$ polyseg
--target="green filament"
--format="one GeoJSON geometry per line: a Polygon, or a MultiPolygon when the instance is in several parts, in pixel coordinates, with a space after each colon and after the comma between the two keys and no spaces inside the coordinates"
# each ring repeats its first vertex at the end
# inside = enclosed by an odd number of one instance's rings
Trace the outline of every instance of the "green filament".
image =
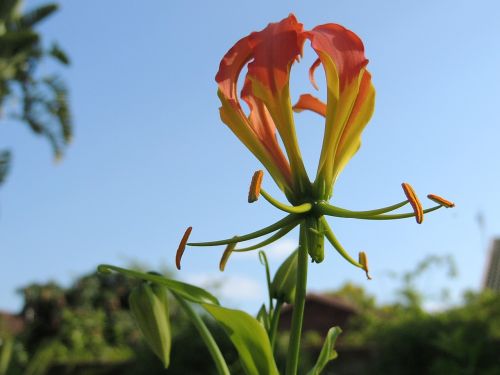
{"type": "Polygon", "coordinates": [[[271,225],[254,232],[241,236],[235,236],[231,238],[217,241],[207,242],[196,242],[186,244],[189,246],[214,246],[225,245],[249,240],[254,239],[273,232],[287,226],[291,225],[293,223],[297,225],[299,218],[296,214],[291,214],[271,225]]]}

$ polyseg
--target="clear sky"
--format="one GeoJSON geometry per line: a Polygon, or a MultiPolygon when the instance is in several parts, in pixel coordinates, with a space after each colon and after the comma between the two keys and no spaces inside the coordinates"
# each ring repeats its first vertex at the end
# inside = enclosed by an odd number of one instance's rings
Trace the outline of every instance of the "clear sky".
{"type": "MultiPolygon", "coordinates": [[[[309,290],[334,289],[346,281],[358,282],[383,300],[390,300],[396,283],[386,274],[409,270],[428,254],[453,254],[459,269],[459,277],[450,282],[441,270],[429,274],[420,286],[433,295],[445,286],[456,292],[480,288],[489,237],[500,234],[499,102],[500,94],[500,5],[499,1],[427,0],[417,2],[356,0],[332,1],[102,1],[62,1],[61,10],[40,29],[48,41],[57,40],[67,50],[74,64],[62,73],[70,86],[76,136],[62,163],[54,165],[48,143],[12,122],[0,122],[0,147],[10,146],[15,153],[13,169],[6,184],[0,188],[0,309],[19,309],[21,301],[14,291],[27,283],[54,280],[64,283],[104,262],[124,266],[134,259],[152,265],[167,265],[173,268],[176,247],[187,225],[194,226],[191,240],[212,240],[249,232],[280,219],[280,214],[265,202],[245,203],[251,174],[261,166],[219,119],[215,77],[221,57],[238,39],[294,12],[307,29],[326,22],[340,23],[357,33],[364,41],[377,96],[376,111],[363,136],[363,146],[337,181],[333,203],[351,209],[371,209],[402,201],[401,181],[410,182],[423,199],[431,191],[455,201],[458,207],[428,215],[420,226],[412,219],[395,222],[368,222],[345,219],[329,221],[341,242],[354,256],[362,249],[369,255],[373,281],[367,282],[363,273],[347,263],[327,245],[325,262],[309,268],[309,290]],[[481,239],[476,215],[481,211],[486,221],[485,240],[481,239]]],[[[217,270],[222,248],[195,248],[186,250],[182,270],[175,277],[196,282],[220,281],[227,303],[254,311],[264,295],[264,273],[256,255],[232,256],[223,275],[217,270]]],[[[321,121],[312,114],[297,115],[299,139],[310,175],[315,173],[321,138],[321,121]]],[[[292,70],[292,97],[296,100],[301,92],[313,92],[305,74],[315,55],[306,43],[304,60],[292,70]]],[[[294,246],[298,233],[293,233],[269,250],[273,270],[294,246]]],[[[263,185],[282,199],[268,176],[263,185]]],[[[316,76],[324,96],[323,75],[316,76]]],[[[27,1],[27,7],[41,2],[27,1]]]]}

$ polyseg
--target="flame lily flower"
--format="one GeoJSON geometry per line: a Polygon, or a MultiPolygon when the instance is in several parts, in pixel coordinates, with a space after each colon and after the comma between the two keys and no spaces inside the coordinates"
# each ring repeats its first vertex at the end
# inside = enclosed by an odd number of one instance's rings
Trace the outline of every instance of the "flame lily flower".
{"type": "MultiPolygon", "coordinates": [[[[402,186],[407,199],[389,206],[367,211],[353,211],[331,205],[327,201],[332,197],[334,183],[345,166],[360,147],[362,133],[374,110],[375,92],[367,66],[363,43],[358,36],[351,31],[337,24],[325,24],[306,32],[293,14],[279,22],[270,24],[260,32],[254,32],[238,41],[222,59],[216,78],[221,105],[220,114],[222,120],[263,165],[292,205],[282,203],[272,197],[261,187],[263,172],[259,171],[254,175],[249,194],[249,202],[255,202],[261,194],[271,204],[289,215],[275,223],[255,232],[218,241],[186,243],[190,246],[214,246],[227,245],[221,264],[222,270],[230,253],[254,250],[265,246],[284,236],[297,226],[301,225],[301,244],[306,246],[312,261],[321,262],[324,257],[324,239],[326,238],[345,259],[368,274],[368,261],[365,253],[361,251],[357,262],[344,249],[336,238],[325,217],[331,216],[369,220],[385,220],[415,217],[418,223],[422,223],[424,214],[445,207],[453,207],[453,203],[436,195],[428,195],[438,205],[424,210],[412,187],[404,182],[402,186]],[[311,182],[306,172],[296,136],[293,112],[300,112],[304,110],[313,111],[325,118],[324,137],[315,181],[311,182]],[[305,41],[309,41],[318,57],[309,70],[310,81],[315,88],[314,72],[320,65],[325,70],[327,93],[326,103],[310,94],[302,94],[297,103],[292,106],[289,89],[290,67],[302,56],[305,41]],[[237,249],[235,244],[267,235],[271,235],[257,244],[237,249]],[[246,65],[247,71],[239,97],[237,86],[238,78],[246,65]],[[408,204],[412,206],[414,212],[387,214],[408,204]],[[248,105],[249,115],[243,110],[240,98],[248,105]],[[284,147],[284,151],[279,145],[278,136],[284,147]]],[[[178,267],[190,230],[189,228],[177,253],[178,267]]]]}

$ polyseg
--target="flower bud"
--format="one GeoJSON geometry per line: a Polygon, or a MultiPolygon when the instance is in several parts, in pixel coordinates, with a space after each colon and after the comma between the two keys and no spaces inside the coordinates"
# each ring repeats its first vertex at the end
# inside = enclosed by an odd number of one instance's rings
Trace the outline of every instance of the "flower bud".
{"type": "Polygon", "coordinates": [[[157,284],[143,283],[132,290],[129,297],[129,304],[132,315],[144,337],[146,342],[163,363],[166,369],[169,365],[171,346],[171,334],[168,303],[166,288],[157,284]]]}
{"type": "Polygon", "coordinates": [[[280,301],[288,303],[294,303],[296,284],[297,264],[298,252],[296,249],[281,265],[276,272],[270,287],[271,297],[280,301]]]}

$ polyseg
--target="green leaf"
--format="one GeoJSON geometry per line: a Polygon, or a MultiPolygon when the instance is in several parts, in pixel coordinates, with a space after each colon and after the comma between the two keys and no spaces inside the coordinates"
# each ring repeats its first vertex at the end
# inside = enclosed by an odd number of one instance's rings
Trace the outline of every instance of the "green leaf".
{"type": "Polygon", "coordinates": [[[295,250],[281,265],[276,272],[270,287],[271,296],[279,301],[293,304],[295,296],[296,282],[297,266],[298,250],[295,250]]]}
{"type": "Polygon", "coordinates": [[[12,17],[14,15],[19,4],[18,0],[4,0],[0,1],[0,19],[5,20],[12,17]]]}
{"type": "Polygon", "coordinates": [[[238,310],[234,310],[208,304],[202,304],[206,311],[212,315],[224,329],[232,342],[237,349],[242,366],[247,375],[279,375],[273,355],[268,336],[263,326],[254,318],[245,312],[238,310]]]}
{"type": "Polygon", "coordinates": [[[161,360],[165,368],[168,368],[170,362],[171,340],[171,333],[167,289],[165,286],[157,284],[150,284],[145,282],[131,290],[129,297],[129,302],[130,310],[135,321],[142,333],[147,343],[153,351],[161,360]]]}
{"type": "Polygon", "coordinates": [[[0,339],[2,342],[0,345],[0,375],[6,375],[12,357],[14,341],[12,338],[5,338],[5,337],[0,339]]]}
{"type": "Polygon", "coordinates": [[[166,286],[166,287],[189,301],[200,304],[207,303],[219,305],[217,298],[207,291],[203,289],[193,285],[165,278],[163,276],[126,269],[110,265],[98,265],[98,272],[105,273],[109,273],[113,271],[118,272],[124,275],[148,281],[166,286]]]}
{"type": "Polygon", "coordinates": [[[39,35],[31,31],[23,31],[19,32],[10,32],[3,34],[0,38],[0,56],[4,58],[11,59],[17,54],[28,51],[34,47],[38,43],[39,39],[39,35]]]}
{"type": "Polygon", "coordinates": [[[70,64],[70,60],[67,54],[66,53],[58,44],[54,43],[49,51],[50,56],[51,56],[61,63],[65,65],[69,65],[70,64]]]}
{"type": "Polygon", "coordinates": [[[49,16],[53,13],[58,9],[58,4],[48,4],[39,7],[24,14],[20,17],[19,22],[19,27],[22,29],[30,28],[39,22],[43,20],[49,16]]]}
{"type": "Polygon", "coordinates": [[[329,362],[334,359],[338,356],[337,352],[334,349],[335,342],[337,338],[342,331],[339,327],[331,327],[328,332],[324,343],[315,365],[308,373],[307,375],[319,375],[324,368],[327,364],[329,362]]]}

